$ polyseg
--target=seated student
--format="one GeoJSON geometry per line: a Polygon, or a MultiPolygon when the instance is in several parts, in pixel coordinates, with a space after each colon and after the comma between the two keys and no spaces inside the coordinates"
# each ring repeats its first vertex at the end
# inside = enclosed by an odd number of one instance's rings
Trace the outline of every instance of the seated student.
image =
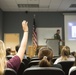
{"type": "Polygon", "coordinates": [[[70,55],[70,48],[68,46],[64,46],[61,51],[61,55],[58,59],[57,57],[56,61],[53,63],[56,64],[62,61],[75,61],[75,58],[74,57],[70,55]]]}
{"type": "Polygon", "coordinates": [[[69,75],[70,75],[71,72],[75,70],[76,70],[76,51],[74,54],[75,60],[74,64],[69,70],[69,75]]]}
{"type": "Polygon", "coordinates": [[[7,60],[8,60],[14,56],[11,54],[12,51],[10,47],[8,48],[6,48],[6,56],[7,60]]]}
{"type": "Polygon", "coordinates": [[[62,70],[62,66],[59,64],[53,65],[52,59],[53,57],[53,53],[52,49],[51,49],[47,47],[44,47],[40,48],[38,55],[38,58],[42,60],[39,62],[39,66],[42,67],[54,67],[61,68],[62,70]]]}
{"type": "Polygon", "coordinates": [[[20,45],[16,45],[15,48],[16,52],[18,52],[20,45]]]}
{"type": "Polygon", "coordinates": [[[11,48],[6,48],[6,56],[11,55],[11,48]]]}
{"type": "Polygon", "coordinates": [[[28,38],[28,26],[27,25],[28,23],[24,20],[22,23],[23,30],[24,32],[23,39],[22,39],[20,47],[18,53],[12,58],[8,61],[6,61],[6,53],[5,46],[2,40],[0,40],[0,75],[4,75],[4,70],[7,66],[7,68],[11,68],[15,70],[16,71],[18,71],[20,65],[24,56],[24,52],[25,52],[28,38]]]}

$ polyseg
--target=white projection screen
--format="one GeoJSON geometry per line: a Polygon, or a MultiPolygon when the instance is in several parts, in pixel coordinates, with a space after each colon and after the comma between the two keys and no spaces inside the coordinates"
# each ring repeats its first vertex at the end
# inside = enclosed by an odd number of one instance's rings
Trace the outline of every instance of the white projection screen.
{"type": "Polygon", "coordinates": [[[76,14],[64,14],[64,27],[65,31],[64,29],[65,33],[65,45],[69,46],[71,50],[71,52],[74,51],[76,51],[76,14]]]}

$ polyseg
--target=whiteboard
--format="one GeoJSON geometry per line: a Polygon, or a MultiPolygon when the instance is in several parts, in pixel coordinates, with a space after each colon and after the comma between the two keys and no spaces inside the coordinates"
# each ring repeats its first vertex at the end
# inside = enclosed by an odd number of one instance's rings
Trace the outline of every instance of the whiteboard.
{"type": "Polygon", "coordinates": [[[54,35],[56,32],[58,28],[60,31],[60,35],[62,40],[62,28],[60,27],[56,27],[54,28],[36,28],[37,33],[38,45],[46,45],[46,38],[53,39],[54,39],[54,35]]]}

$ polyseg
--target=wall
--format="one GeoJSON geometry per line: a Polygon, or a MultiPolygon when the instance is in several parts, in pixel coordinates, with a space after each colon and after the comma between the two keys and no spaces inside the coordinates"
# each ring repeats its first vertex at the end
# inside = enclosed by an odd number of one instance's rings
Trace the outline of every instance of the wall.
{"type": "Polygon", "coordinates": [[[2,31],[3,19],[3,13],[1,9],[0,10],[0,38],[2,41],[2,31]]]}
{"type": "Polygon", "coordinates": [[[48,12],[27,12],[29,13],[21,12],[4,12],[4,16],[2,17],[4,17],[3,22],[3,29],[4,33],[20,33],[20,40],[21,42],[23,32],[21,27],[21,23],[23,19],[26,19],[29,23],[29,34],[28,45],[31,45],[32,43],[32,33],[33,19],[34,13],[36,16],[36,20],[35,18],[36,22],[36,26],[39,27],[62,27],[62,35],[63,33],[62,37],[64,40],[64,17],[62,13],[59,13],[55,12],[57,13],[53,12],[55,13],[51,12],[52,13],[48,12]]]}

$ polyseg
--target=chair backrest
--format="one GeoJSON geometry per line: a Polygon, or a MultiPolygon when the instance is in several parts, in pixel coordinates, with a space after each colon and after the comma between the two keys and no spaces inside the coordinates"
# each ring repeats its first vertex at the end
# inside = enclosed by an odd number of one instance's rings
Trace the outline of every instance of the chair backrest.
{"type": "Polygon", "coordinates": [[[65,74],[61,69],[53,67],[29,67],[31,68],[26,68],[28,69],[24,70],[23,75],[65,75],[65,74]]]}
{"type": "Polygon", "coordinates": [[[22,75],[22,74],[25,69],[25,63],[23,62],[22,61],[18,70],[17,75],[22,75]]]}
{"type": "Polygon", "coordinates": [[[25,64],[25,70],[28,66],[28,64],[30,61],[26,58],[27,59],[23,59],[23,61],[25,64]]]}
{"type": "Polygon", "coordinates": [[[30,61],[28,65],[28,67],[35,66],[39,64],[40,60],[33,60],[35,61],[30,61]]]}
{"type": "Polygon", "coordinates": [[[76,69],[72,71],[71,71],[70,75],[76,75],[76,69]]]}
{"type": "Polygon", "coordinates": [[[68,75],[69,69],[73,66],[74,62],[75,61],[64,61],[60,62],[57,64],[61,64],[62,68],[65,73],[65,75],[68,75]]]}
{"type": "Polygon", "coordinates": [[[40,59],[36,57],[37,58],[31,58],[31,61],[37,60],[41,60],[40,59]]]}
{"type": "Polygon", "coordinates": [[[52,60],[53,64],[55,62],[58,57],[59,56],[54,56],[52,60]]]}
{"type": "Polygon", "coordinates": [[[27,58],[30,63],[31,58],[29,57],[27,57],[27,58]]]}
{"type": "Polygon", "coordinates": [[[10,68],[6,68],[5,70],[5,74],[3,75],[17,75],[16,71],[10,68]]]}
{"type": "Polygon", "coordinates": [[[13,57],[11,56],[6,56],[7,60],[11,59],[13,57]]]}

